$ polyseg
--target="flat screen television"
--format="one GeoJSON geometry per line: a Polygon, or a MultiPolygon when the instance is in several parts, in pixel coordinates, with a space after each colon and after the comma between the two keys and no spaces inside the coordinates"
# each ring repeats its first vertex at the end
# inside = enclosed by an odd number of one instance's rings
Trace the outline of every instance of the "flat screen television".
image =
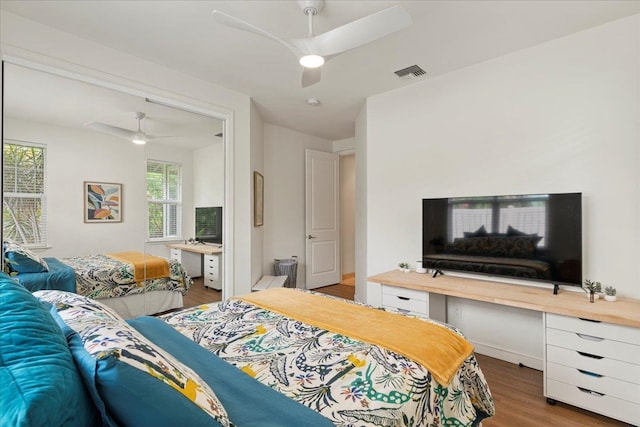
{"type": "Polygon", "coordinates": [[[223,222],[222,211],[222,207],[195,207],[195,239],[198,241],[207,243],[222,244],[222,228],[223,222]]]}
{"type": "Polygon", "coordinates": [[[434,270],[452,271],[539,281],[560,285],[582,286],[582,193],[564,193],[560,194],[538,194],[439,198],[423,199],[423,267],[434,270]]]}

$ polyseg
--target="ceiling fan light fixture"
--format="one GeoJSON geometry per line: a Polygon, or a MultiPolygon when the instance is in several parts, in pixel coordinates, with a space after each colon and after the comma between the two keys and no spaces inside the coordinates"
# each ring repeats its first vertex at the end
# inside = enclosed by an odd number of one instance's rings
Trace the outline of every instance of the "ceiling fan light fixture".
{"type": "Polygon", "coordinates": [[[300,65],[301,65],[306,68],[317,68],[323,65],[325,61],[323,57],[318,55],[310,54],[312,55],[306,55],[301,57],[299,61],[300,65]]]}
{"type": "Polygon", "coordinates": [[[131,141],[133,143],[137,145],[142,145],[146,144],[147,140],[146,135],[140,130],[140,126],[138,123],[138,131],[132,136],[131,141]]]}

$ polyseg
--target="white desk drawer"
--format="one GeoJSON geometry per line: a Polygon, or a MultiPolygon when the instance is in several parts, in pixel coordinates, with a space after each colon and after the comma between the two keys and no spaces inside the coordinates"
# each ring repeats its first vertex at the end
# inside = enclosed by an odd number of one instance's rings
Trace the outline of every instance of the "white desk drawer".
{"type": "Polygon", "coordinates": [[[176,260],[180,262],[181,260],[181,254],[183,252],[179,249],[171,248],[170,251],[170,259],[176,260]]]}
{"type": "Polygon", "coordinates": [[[547,397],[587,409],[627,422],[637,425],[640,425],[640,405],[632,402],[607,395],[599,394],[585,388],[581,389],[576,386],[552,379],[548,379],[547,384],[547,397]]]}
{"type": "Polygon", "coordinates": [[[387,294],[383,294],[382,298],[382,302],[383,306],[387,307],[391,307],[406,311],[428,316],[428,305],[427,301],[423,300],[418,300],[403,296],[387,294]]]}
{"type": "Polygon", "coordinates": [[[551,345],[590,354],[590,355],[606,357],[631,363],[636,365],[640,360],[640,346],[613,340],[601,337],[596,337],[589,334],[585,334],[555,329],[546,328],[546,341],[547,345],[551,345]]]}
{"type": "Polygon", "coordinates": [[[600,337],[607,337],[608,339],[635,344],[640,346],[640,328],[635,328],[627,326],[619,325],[603,322],[596,322],[579,318],[547,313],[546,316],[546,324],[547,328],[557,329],[600,337]]]}
{"type": "Polygon", "coordinates": [[[412,289],[404,288],[386,285],[382,285],[382,291],[383,295],[385,294],[397,296],[407,299],[415,300],[428,301],[428,292],[412,289]]]}
{"type": "Polygon", "coordinates": [[[589,371],[581,370],[551,362],[547,362],[547,371],[546,371],[548,379],[554,380],[573,385],[603,394],[621,399],[627,400],[640,405],[640,384],[635,384],[610,377],[596,374],[589,371]]]}
{"type": "Polygon", "coordinates": [[[577,351],[550,345],[546,345],[547,352],[546,357],[547,363],[552,362],[571,367],[588,371],[629,382],[637,384],[640,384],[640,365],[621,361],[610,358],[600,357],[595,358],[585,353],[581,353],[577,351]]]}

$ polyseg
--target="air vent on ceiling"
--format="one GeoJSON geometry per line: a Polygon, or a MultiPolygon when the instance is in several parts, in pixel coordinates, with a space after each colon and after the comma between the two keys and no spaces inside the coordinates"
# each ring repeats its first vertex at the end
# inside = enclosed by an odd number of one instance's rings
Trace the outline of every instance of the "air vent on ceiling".
{"type": "Polygon", "coordinates": [[[417,65],[413,65],[394,72],[398,77],[405,79],[410,79],[416,77],[420,77],[426,75],[426,71],[417,65]]]}

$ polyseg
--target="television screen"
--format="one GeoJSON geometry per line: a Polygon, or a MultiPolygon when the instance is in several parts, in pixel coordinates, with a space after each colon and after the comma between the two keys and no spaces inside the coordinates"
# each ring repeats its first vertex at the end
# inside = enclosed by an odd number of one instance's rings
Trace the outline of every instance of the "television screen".
{"type": "Polygon", "coordinates": [[[423,199],[423,267],[432,269],[498,276],[580,286],[582,282],[582,201],[581,192],[560,194],[543,194],[423,199]]]}
{"type": "Polygon", "coordinates": [[[222,207],[195,207],[195,237],[197,241],[211,243],[222,244],[222,207]]]}

